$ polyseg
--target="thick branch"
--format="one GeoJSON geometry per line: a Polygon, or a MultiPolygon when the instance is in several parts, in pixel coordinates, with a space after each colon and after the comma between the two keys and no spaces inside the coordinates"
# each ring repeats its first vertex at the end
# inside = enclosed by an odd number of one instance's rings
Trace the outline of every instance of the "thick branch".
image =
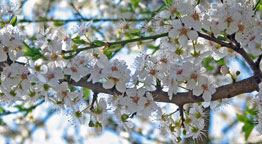
{"type": "MultiPolygon", "coordinates": [[[[212,96],[212,101],[226,98],[230,98],[236,96],[240,94],[247,93],[257,90],[258,90],[258,83],[260,83],[260,77],[256,76],[253,76],[248,78],[234,83],[221,86],[217,88],[215,93],[212,96]]],[[[159,102],[173,103],[179,106],[182,105],[190,103],[202,102],[204,101],[202,97],[200,96],[195,96],[190,92],[180,92],[173,96],[172,100],[169,100],[169,97],[167,92],[161,91],[156,91],[152,92],[154,99],[154,101],[159,102]]],[[[82,79],[78,82],[72,82],[72,85],[77,86],[88,88],[92,90],[92,89],[99,93],[104,93],[112,95],[120,94],[122,94],[115,89],[116,88],[108,89],[104,89],[101,83],[97,83],[93,84],[92,82],[87,82],[86,79],[82,79]]]]}

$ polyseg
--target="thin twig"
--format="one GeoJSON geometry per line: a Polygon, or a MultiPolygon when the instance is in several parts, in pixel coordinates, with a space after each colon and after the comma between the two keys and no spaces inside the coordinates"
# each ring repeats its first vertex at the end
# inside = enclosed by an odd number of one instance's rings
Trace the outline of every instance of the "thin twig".
{"type": "MultiPolygon", "coordinates": [[[[60,19],[43,19],[35,20],[23,19],[19,20],[19,23],[33,23],[50,22],[62,22],[67,23],[67,22],[88,21],[92,21],[93,23],[100,22],[116,22],[121,21],[124,19],[112,18],[81,18],[77,19],[68,19],[64,20],[60,19]]],[[[133,22],[137,22],[146,21],[150,20],[150,18],[132,19],[132,18],[130,19],[125,19],[125,21],[133,22]]]]}
{"type": "Polygon", "coordinates": [[[93,92],[93,97],[90,110],[93,111],[94,109],[94,104],[96,101],[98,96],[98,92],[94,91],[93,92]]]}
{"type": "Polygon", "coordinates": [[[146,37],[142,37],[133,39],[126,40],[113,42],[109,42],[105,43],[102,45],[94,45],[82,48],[75,50],[65,51],[61,52],[64,53],[77,52],[86,50],[95,48],[102,47],[108,45],[116,45],[121,44],[123,46],[126,44],[134,42],[146,40],[155,39],[168,36],[168,33],[162,33],[164,34],[155,35],[146,37]]]}

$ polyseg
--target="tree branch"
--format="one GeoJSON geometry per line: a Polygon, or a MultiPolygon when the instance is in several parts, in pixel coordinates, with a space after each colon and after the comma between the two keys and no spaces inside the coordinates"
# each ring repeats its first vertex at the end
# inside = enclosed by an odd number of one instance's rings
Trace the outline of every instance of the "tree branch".
{"type": "Polygon", "coordinates": [[[236,42],[234,38],[233,39],[233,43],[234,41],[235,45],[232,43],[226,43],[214,37],[212,37],[208,35],[203,34],[199,32],[198,33],[199,37],[201,37],[207,40],[209,40],[219,44],[224,47],[225,47],[229,48],[233,50],[242,56],[246,61],[250,67],[253,71],[253,72],[255,75],[259,74],[257,75],[262,75],[262,73],[259,68],[260,67],[256,67],[256,65],[253,61],[248,55],[246,51],[242,48],[241,48],[239,43],[236,42]]]}
{"type": "MultiPolygon", "coordinates": [[[[226,98],[230,98],[236,96],[240,94],[247,93],[257,90],[258,90],[258,84],[261,80],[259,79],[262,78],[257,76],[253,76],[248,78],[234,83],[221,86],[216,89],[216,91],[212,96],[212,101],[226,98]]],[[[190,103],[202,102],[204,101],[202,97],[203,96],[195,96],[191,94],[189,93],[191,92],[180,92],[173,96],[172,100],[169,100],[169,97],[167,92],[161,91],[155,91],[153,92],[152,92],[154,99],[154,101],[159,102],[173,103],[179,106],[190,103]]],[[[116,90],[115,87],[111,89],[104,89],[101,83],[97,83],[93,84],[92,82],[87,82],[85,77],[85,79],[82,79],[78,82],[76,82],[72,81],[71,85],[84,87],[92,90],[92,89],[99,93],[104,93],[112,95],[121,95],[121,93],[116,90]]]]}
{"type": "Polygon", "coordinates": [[[135,22],[148,21],[151,19],[149,18],[134,19],[130,18],[132,19],[125,19],[121,18],[123,19],[117,18],[93,18],[95,19],[91,18],[80,18],[76,19],[64,19],[66,20],[58,19],[41,19],[37,20],[21,19],[20,18],[19,23],[34,23],[51,22],[65,22],[63,23],[72,22],[77,22],[86,21],[84,22],[92,21],[93,23],[98,22],[113,22],[122,21],[135,22]]]}
{"type": "MultiPolygon", "coordinates": [[[[199,37],[201,37],[207,40],[209,40],[221,45],[221,46],[229,48],[235,51],[241,55],[246,61],[249,65],[252,70],[253,70],[254,74],[262,75],[262,73],[258,67],[256,67],[256,65],[243,48],[240,48],[240,46],[237,42],[235,45],[232,43],[227,43],[220,40],[214,37],[200,33],[199,31],[198,33],[199,37]]],[[[146,37],[142,37],[133,39],[126,40],[113,42],[109,42],[105,43],[102,45],[93,45],[75,50],[65,51],[61,52],[63,53],[78,52],[86,50],[91,49],[108,45],[115,45],[120,44],[124,46],[125,44],[134,42],[146,40],[155,39],[168,36],[168,33],[164,33],[160,34],[146,37]]]]}
{"type": "Polygon", "coordinates": [[[208,35],[203,34],[199,32],[197,32],[199,37],[201,37],[207,40],[209,40],[221,45],[222,47],[226,47],[234,50],[235,49],[237,48],[231,43],[226,43],[214,37],[212,37],[208,35]]]}
{"type": "Polygon", "coordinates": [[[155,39],[162,37],[168,36],[168,33],[162,33],[164,34],[155,35],[146,37],[142,37],[126,40],[113,42],[109,42],[99,45],[94,45],[78,49],[74,50],[66,51],[61,52],[63,53],[78,52],[82,51],[95,48],[102,47],[107,45],[111,46],[112,45],[116,45],[120,44],[124,46],[126,44],[134,42],[146,40],[155,39]]]}

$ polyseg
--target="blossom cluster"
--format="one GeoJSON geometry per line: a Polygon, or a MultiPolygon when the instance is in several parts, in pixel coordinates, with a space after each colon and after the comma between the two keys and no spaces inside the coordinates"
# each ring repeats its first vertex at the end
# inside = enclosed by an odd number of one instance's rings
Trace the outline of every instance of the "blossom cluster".
{"type": "Polygon", "coordinates": [[[183,134],[187,137],[197,138],[203,133],[205,120],[203,109],[209,106],[213,109],[217,108],[219,102],[212,102],[212,96],[216,91],[216,84],[203,64],[203,60],[208,57],[212,57],[216,60],[223,59],[227,61],[236,56],[235,52],[214,42],[198,37],[201,32],[216,38],[222,38],[223,41],[238,44],[248,52],[256,56],[261,54],[261,42],[262,22],[258,14],[254,14],[251,5],[245,2],[234,1],[226,3],[215,2],[208,4],[204,2],[197,5],[194,1],[174,1],[153,17],[152,21],[143,26],[148,34],[157,34],[168,33],[167,37],[159,38],[159,49],[153,54],[142,53],[134,59],[135,70],[133,74],[124,61],[116,59],[110,59],[104,50],[109,47],[110,43],[100,49],[91,49],[80,51],[84,47],[97,45],[88,39],[87,31],[91,29],[90,24],[82,23],[75,35],[71,36],[49,29],[41,31],[34,40],[28,38],[18,27],[7,23],[0,31],[0,62],[12,61],[5,64],[1,76],[0,92],[1,96],[0,102],[13,103],[17,101],[28,102],[34,102],[42,98],[56,106],[62,109],[72,109],[72,115],[82,123],[84,118],[83,114],[90,114],[89,126],[102,129],[106,122],[107,113],[110,109],[114,112],[117,119],[127,130],[133,126],[130,120],[134,114],[145,118],[156,116],[159,121],[173,133],[176,138],[183,134]],[[173,120],[170,115],[164,114],[159,106],[154,100],[156,96],[153,92],[161,90],[166,93],[171,101],[178,92],[191,92],[194,96],[203,98],[203,102],[192,106],[184,119],[173,120]],[[72,82],[77,83],[83,82],[90,84],[101,84],[102,89],[114,91],[110,98],[106,99],[102,98],[96,99],[97,93],[96,88],[92,89],[94,93],[93,99],[94,103],[86,103],[84,108],[79,106],[84,100],[84,92],[80,89],[72,86],[72,82]]]}

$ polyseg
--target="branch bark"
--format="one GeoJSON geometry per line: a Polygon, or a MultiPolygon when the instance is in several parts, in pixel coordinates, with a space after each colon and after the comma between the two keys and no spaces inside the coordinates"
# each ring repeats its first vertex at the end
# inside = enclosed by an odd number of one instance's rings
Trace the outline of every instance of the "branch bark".
{"type": "MultiPolygon", "coordinates": [[[[216,89],[216,91],[212,96],[212,101],[227,98],[231,98],[236,96],[240,94],[252,92],[259,89],[258,86],[258,82],[259,84],[261,80],[261,77],[257,76],[253,76],[248,78],[234,83],[221,86],[216,89]]],[[[196,96],[192,95],[192,92],[180,92],[173,96],[172,100],[169,100],[169,98],[168,93],[161,90],[162,91],[157,90],[159,91],[153,91],[152,94],[154,98],[154,101],[159,102],[171,103],[175,104],[179,106],[190,103],[202,102],[204,101],[202,97],[203,96],[196,96]]],[[[103,93],[113,95],[121,95],[121,93],[117,91],[114,87],[111,89],[104,89],[101,83],[97,83],[87,82],[85,77],[85,79],[81,79],[78,83],[73,81],[70,83],[75,86],[79,86],[94,90],[99,93],[103,93]]]]}
{"type": "MultiPolygon", "coordinates": [[[[65,22],[63,23],[71,22],[75,22],[86,21],[84,22],[92,21],[93,23],[98,22],[118,22],[123,20],[123,19],[115,18],[81,18],[77,19],[64,19],[66,20],[58,19],[43,19],[35,20],[23,19],[19,20],[19,23],[34,23],[51,22],[65,22]]],[[[145,18],[141,19],[124,19],[126,21],[131,22],[135,22],[148,21],[152,19],[149,18],[145,18]]]]}

